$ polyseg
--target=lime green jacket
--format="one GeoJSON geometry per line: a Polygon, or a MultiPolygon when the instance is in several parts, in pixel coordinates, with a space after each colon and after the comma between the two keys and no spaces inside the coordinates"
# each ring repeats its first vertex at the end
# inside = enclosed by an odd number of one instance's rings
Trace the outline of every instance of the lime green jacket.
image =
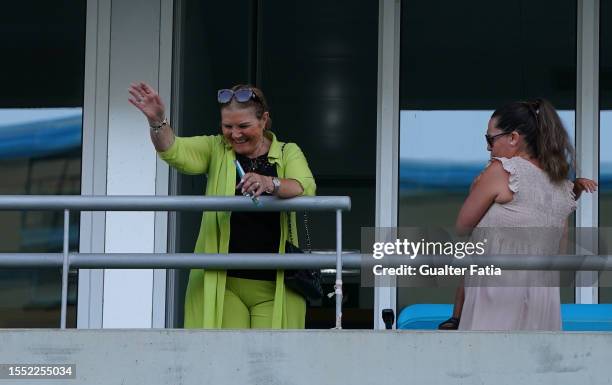
{"type": "MultiPolygon", "coordinates": [[[[205,195],[216,196],[234,196],[236,179],[235,154],[230,144],[227,143],[222,135],[198,136],[185,138],[177,137],[169,149],[159,153],[160,158],[179,171],[186,174],[208,174],[205,195]]],[[[185,302],[185,328],[221,328],[226,278],[226,271],[193,269],[190,273],[185,302]]],[[[304,195],[315,195],[316,187],[314,179],[303,153],[295,143],[288,143],[281,152],[283,143],[278,141],[272,132],[265,133],[272,141],[268,154],[268,162],[275,164],[279,178],[295,179],[303,186],[304,195]]],[[[195,253],[208,253],[219,254],[228,253],[230,230],[230,212],[203,212],[199,234],[195,248],[195,253]]],[[[285,297],[284,274],[282,270],[277,270],[276,287],[273,311],[272,327],[278,329],[287,327],[285,297]]],[[[287,214],[282,212],[280,216],[280,236],[279,253],[284,253],[285,242],[288,237],[287,214]]],[[[297,238],[297,231],[295,213],[290,214],[293,237],[297,238]]],[[[297,239],[292,240],[297,243],[297,239]]]]}

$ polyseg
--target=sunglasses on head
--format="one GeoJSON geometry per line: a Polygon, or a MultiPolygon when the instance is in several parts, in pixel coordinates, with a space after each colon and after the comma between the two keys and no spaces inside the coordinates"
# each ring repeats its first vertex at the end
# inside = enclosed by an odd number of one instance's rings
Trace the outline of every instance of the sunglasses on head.
{"type": "Polygon", "coordinates": [[[250,99],[259,100],[253,89],[249,88],[238,89],[238,90],[234,91],[230,89],[222,89],[218,91],[217,99],[219,103],[223,104],[228,103],[234,98],[238,102],[243,103],[249,101],[250,99]]]}
{"type": "Polygon", "coordinates": [[[499,133],[501,134],[491,135],[485,134],[485,138],[488,145],[492,147],[495,141],[495,139],[501,136],[507,135],[512,133],[499,133]]]}

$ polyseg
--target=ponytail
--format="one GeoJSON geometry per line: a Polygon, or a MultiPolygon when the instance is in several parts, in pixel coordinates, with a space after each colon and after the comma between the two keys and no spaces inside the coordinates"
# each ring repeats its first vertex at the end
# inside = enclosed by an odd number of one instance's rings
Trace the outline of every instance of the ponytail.
{"type": "Polygon", "coordinates": [[[539,162],[542,168],[553,182],[558,182],[567,179],[573,163],[574,150],[566,130],[563,125],[559,116],[551,103],[544,99],[537,99],[530,102],[516,102],[505,105],[494,112],[491,118],[496,118],[497,127],[504,132],[508,133],[516,131],[522,135],[528,150],[539,162]]]}
{"type": "Polygon", "coordinates": [[[531,104],[537,119],[537,132],[536,137],[537,149],[536,156],[543,169],[554,183],[567,179],[573,162],[574,150],[566,130],[563,125],[559,116],[555,109],[550,102],[544,99],[537,99],[531,104]]]}

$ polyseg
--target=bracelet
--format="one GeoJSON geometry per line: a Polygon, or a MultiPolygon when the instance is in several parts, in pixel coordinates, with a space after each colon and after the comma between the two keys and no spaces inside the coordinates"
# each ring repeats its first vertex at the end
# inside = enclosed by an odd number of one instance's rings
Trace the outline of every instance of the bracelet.
{"type": "Polygon", "coordinates": [[[150,125],[150,127],[153,131],[156,135],[162,127],[169,124],[166,118],[164,118],[160,123],[159,125],[150,125]]]}

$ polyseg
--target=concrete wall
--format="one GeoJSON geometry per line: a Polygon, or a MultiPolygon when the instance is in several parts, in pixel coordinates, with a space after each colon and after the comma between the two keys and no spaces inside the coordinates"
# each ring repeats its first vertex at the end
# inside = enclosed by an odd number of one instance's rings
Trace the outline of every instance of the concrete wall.
{"type": "MultiPolygon", "coordinates": [[[[107,330],[58,331],[40,330],[0,330],[0,363],[43,363],[76,364],[76,380],[36,380],[36,384],[144,384],[148,385],[215,384],[293,384],[297,385],[334,384],[497,384],[611,384],[612,380],[610,365],[612,354],[612,334],[576,333],[495,333],[371,331],[259,331],[107,330]]],[[[2,384],[31,382],[26,380],[1,380],[2,384]]]]}

